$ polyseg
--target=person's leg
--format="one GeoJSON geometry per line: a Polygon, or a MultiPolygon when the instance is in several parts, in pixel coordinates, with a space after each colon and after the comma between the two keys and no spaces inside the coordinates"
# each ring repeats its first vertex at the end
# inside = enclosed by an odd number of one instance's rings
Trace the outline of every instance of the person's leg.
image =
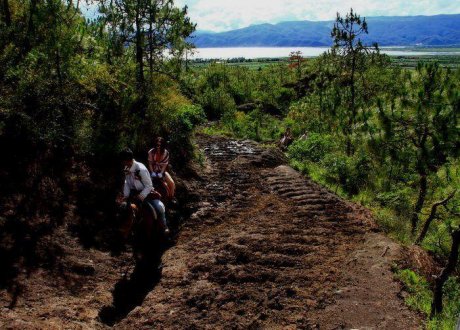
{"type": "Polygon", "coordinates": [[[165,180],[168,186],[170,195],[169,197],[172,198],[175,196],[175,184],[171,176],[168,172],[166,172],[164,173],[165,177],[165,180]]]}
{"type": "Polygon", "coordinates": [[[124,204],[121,208],[122,219],[122,223],[120,227],[120,233],[124,242],[127,240],[131,232],[134,222],[135,217],[136,207],[134,204],[128,203],[124,203],[124,204]]]}
{"type": "Polygon", "coordinates": [[[168,228],[167,219],[166,221],[165,207],[163,203],[158,199],[154,199],[149,201],[153,206],[158,213],[163,224],[166,230],[168,228]]]}

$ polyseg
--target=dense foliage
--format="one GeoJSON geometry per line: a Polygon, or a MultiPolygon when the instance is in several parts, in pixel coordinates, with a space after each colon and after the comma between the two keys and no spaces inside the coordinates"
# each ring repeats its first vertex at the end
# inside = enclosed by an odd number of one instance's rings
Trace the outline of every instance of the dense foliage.
{"type": "Polygon", "coordinates": [[[52,231],[56,225],[79,218],[71,215],[74,209],[81,214],[81,231],[101,224],[101,217],[110,220],[122,173],[117,155],[120,149],[129,146],[143,162],[155,136],[162,135],[170,141],[174,161],[189,159],[192,151],[189,138],[193,127],[204,120],[202,109],[194,105],[182,94],[176,78],[180,73],[182,55],[191,45],[185,40],[195,28],[187,16],[187,8],[175,9],[173,1],[100,1],[92,3],[99,6],[100,14],[96,19],[89,20],[82,16],[78,2],[59,0],[38,0],[16,1],[5,0],[0,3],[0,146],[3,155],[0,159],[1,200],[0,219],[1,259],[12,263],[24,254],[35,255],[41,236],[52,231]],[[28,250],[24,251],[24,239],[29,241],[28,250]],[[71,207],[76,201],[78,208],[71,207]]]}

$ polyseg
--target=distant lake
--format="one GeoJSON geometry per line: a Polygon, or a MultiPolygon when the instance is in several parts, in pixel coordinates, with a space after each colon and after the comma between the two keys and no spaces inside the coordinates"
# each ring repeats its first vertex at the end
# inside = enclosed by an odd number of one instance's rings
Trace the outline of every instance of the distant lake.
{"type": "MultiPolygon", "coordinates": [[[[304,57],[316,57],[331,48],[323,47],[237,47],[233,48],[199,48],[195,49],[195,54],[188,58],[195,59],[227,59],[243,57],[247,59],[268,58],[273,58],[288,57],[291,51],[301,51],[304,57]]],[[[460,55],[458,48],[452,51],[431,51],[428,49],[424,49],[420,51],[415,51],[412,49],[406,49],[403,47],[392,47],[387,49],[382,47],[380,52],[393,56],[415,56],[438,55],[460,55]]]]}

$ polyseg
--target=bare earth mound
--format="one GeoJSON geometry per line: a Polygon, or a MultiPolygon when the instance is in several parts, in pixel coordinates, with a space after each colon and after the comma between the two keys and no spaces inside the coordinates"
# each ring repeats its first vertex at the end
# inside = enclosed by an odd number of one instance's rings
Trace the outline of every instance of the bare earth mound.
{"type": "MultiPolygon", "coordinates": [[[[184,329],[248,329],[418,329],[422,323],[421,316],[407,309],[399,297],[400,285],[392,279],[391,266],[403,256],[399,245],[376,231],[367,211],[343,200],[327,190],[308,180],[284,164],[283,156],[275,150],[267,150],[250,141],[236,141],[224,138],[199,137],[198,141],[206,156],[206,164],[198,179],[187,183],[195,203],[193,216],[184,222],[175,245],[164,253],[161,278],[147,281],[133,306],[120,313],[113,326],[118,329],[142,329],[161,328],[184,329]]],[[[110,326],[101,322],[101,310],[112,302],[112,291],[117,280],[130,262],[126,254],[114,259],[99,251],[88,251],[89,256],[93,255],[89,273],[78,274],[68,279],[80,283],[73,293],[57,289],[60,283],[45,283],[50,275],[43,275],[42,292],[30,292],[18,300],[15,308],[6,308],[10,295],[2,291],[1,300],[4,304],[0,324],[1,328],[43,328],[50,324],[56,328],[106,328],[110,326]]],[[[30,281],[39,281],[39,275],[33,273],[29,279],[23,278],[26,287],[30,281]]]]}

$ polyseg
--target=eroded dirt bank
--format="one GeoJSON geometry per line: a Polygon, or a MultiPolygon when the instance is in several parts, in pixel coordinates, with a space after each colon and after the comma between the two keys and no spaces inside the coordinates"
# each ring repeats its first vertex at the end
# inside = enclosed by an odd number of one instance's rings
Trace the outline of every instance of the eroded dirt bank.
{"type": "MultiPolygon", "coordinates": [[[[401,247],[376,231],[367,211],[344,201],[285,166],[283,156],[276,151],[262,148],[252,142],[200,136],[198,142],[206,157],[205,166],[195,178],[185,182],[191,198],[193,215],[184,221],[174,245],[165,252],[162,258],[162,272],[148,274],[147,278],[139,274],[131,275],[135,270],[129,254],[112,257],[106,252],[90,250],[75,254],[76,272],[62,274],[36,273],[22,275],[20,291],[13,306],[8,306],[15,296],[14,292],[1,291],[2,312],[0,328],[63,328],[98,329],[109,328],[112,322],[115,329],[147,329],[156,328],[189,329],[265,328],[272,329],[417,329],[423,321],[417,314],[408,310],[398,295],[401,287],[393,279],[390,266],[401,257],[401,247]],[[134,300],[111,322],[101,322],[101,316],[114,302],[114,292],[127,285],[126,296],[116,298],[134,300]]],[[[81,248],[73,241],[66,243],[69,250],[76,251],[81,248]]]]}

